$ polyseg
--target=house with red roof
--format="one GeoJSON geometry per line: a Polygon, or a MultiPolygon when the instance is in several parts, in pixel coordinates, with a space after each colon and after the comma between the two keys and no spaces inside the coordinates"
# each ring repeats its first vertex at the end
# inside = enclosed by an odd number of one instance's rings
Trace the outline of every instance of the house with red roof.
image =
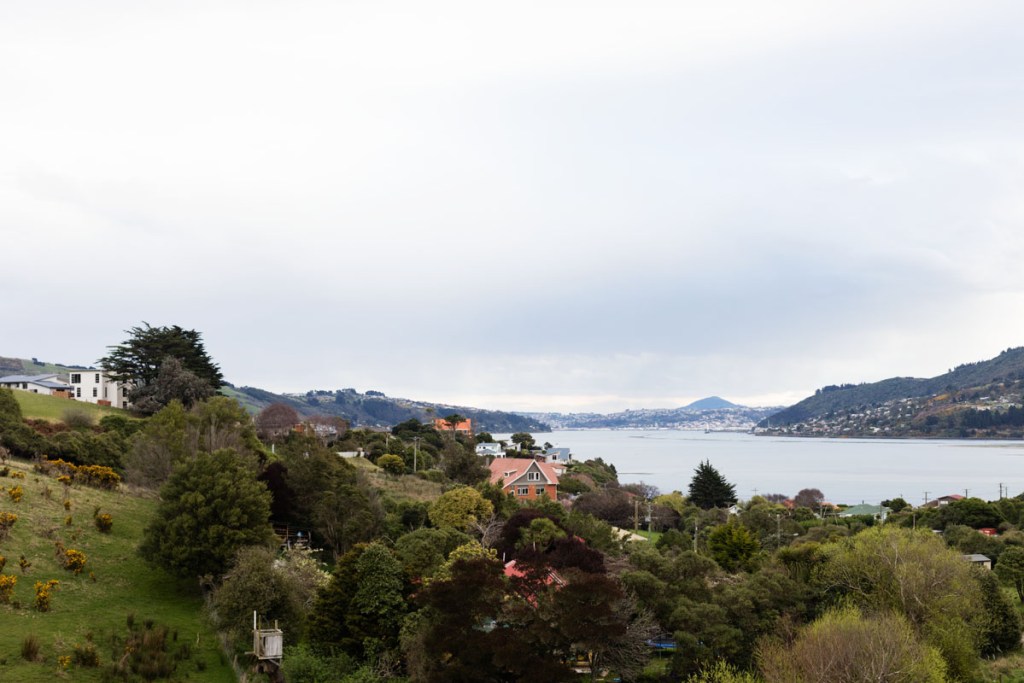
{"type": "Polygon", "coordinates": [[[489,464],[491,474],[490,483],[501,485],[506,493],[520,500],[533,500],[546,496],[552,500],[557,500],[558,475],[552,465],[532,459],[524,458],[497,458],[489,464]]]}
{"type": "Polygon", "coordinates": [[[472,420],[469,418],[465,418],[453,425],[443,418],[435,418],[433,422],[434,429],[441,432],[448,431],[471,436],[473,432],[472,427],[472,420]]]}

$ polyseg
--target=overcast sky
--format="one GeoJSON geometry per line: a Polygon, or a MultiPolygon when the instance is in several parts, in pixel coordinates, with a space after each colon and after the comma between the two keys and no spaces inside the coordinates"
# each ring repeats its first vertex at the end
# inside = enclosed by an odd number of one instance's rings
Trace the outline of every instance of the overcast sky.
{"type": "Polygon", "coordinates": [[[747,405],[788,405],[826,384],[933,375],[1024,343],[1024,3],[1008,1],[545,2],[257,2],[38,1],[0,4],[0,355],[89,365],[141,321],[198,329],[229,382],[282,391],[352,387],[430,401],[503,409],[575,411],[677,406],[713,394],[747,405]]]}

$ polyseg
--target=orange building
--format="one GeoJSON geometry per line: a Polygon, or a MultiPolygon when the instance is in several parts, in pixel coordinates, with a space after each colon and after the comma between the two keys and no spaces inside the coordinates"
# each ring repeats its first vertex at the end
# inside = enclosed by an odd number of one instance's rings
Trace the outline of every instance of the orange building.
{"type": "Polygon", "coordinates": [[[500,484],[505,492],[521,500],[534,500],[544,496],[557,501],[558,476],[550,464],[526,458],[497,458],[489,464],[491,474],[490,479],[491,484],[500,484]]]}
{"type": "MultiPolygon", "coordinates": [[[[472,428],[471,419],[466,418],[459,422],[454,425],[454,432],[470,435],[472,434],[472,428]]],[[[435,418],[433,423],[436,431],[453,431],[453,426],[443,418],[435,418]]]]}

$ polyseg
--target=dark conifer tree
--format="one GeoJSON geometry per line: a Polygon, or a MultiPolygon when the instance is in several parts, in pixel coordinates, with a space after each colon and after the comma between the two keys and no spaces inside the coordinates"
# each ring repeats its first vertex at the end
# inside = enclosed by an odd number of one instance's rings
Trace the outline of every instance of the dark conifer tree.
{"type": "Polygon", "coordinates": [[[736,502],[735,486],[731,484],[711,465],[708,460],[699,464],[691,481],[688,493],[690,502],[703,509],[708,509],[720,507],[726,507],[736,502]]]}

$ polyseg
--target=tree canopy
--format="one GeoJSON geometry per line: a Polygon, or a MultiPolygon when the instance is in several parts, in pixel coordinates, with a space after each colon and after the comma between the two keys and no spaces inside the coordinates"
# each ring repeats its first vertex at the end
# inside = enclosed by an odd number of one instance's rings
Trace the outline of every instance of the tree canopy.
{"type": "Polygon", "coordinates": [[[699,464],[690,483],[688,493],[690,502],[703,509],[726,507],[736,502],[735,486],[731,484],[711,465],[708,460],[699,464]]]}
{"type": "Polygon", "coordinates": [[[142,325],[126,331],[128,338],[120,345],[108,347],[111,352],[97,361],[115,380],[132,384],[128,397],[142,412],[154,412],[176,397],[187,407],[216,392],[224,380],[219,367],[208,355],[199,332],[175,326],[154,327],[144,321],[142,325]],[[165,367],[169,358],[177,362],[165,367]]]}
{"type": "Polygon", "coordinates": [[[263,483],[257,481],[253,470],[232,449],[221,449],[212,453],[186,458],[176,465],[173,473],[161,490],[161,499],[156,515],[145,532],[138,552],[150,562],[180,576],[222,575],[239,549],[244,546],[267,544],[273,536],[269,523],[270,495],[263,483]]]}

